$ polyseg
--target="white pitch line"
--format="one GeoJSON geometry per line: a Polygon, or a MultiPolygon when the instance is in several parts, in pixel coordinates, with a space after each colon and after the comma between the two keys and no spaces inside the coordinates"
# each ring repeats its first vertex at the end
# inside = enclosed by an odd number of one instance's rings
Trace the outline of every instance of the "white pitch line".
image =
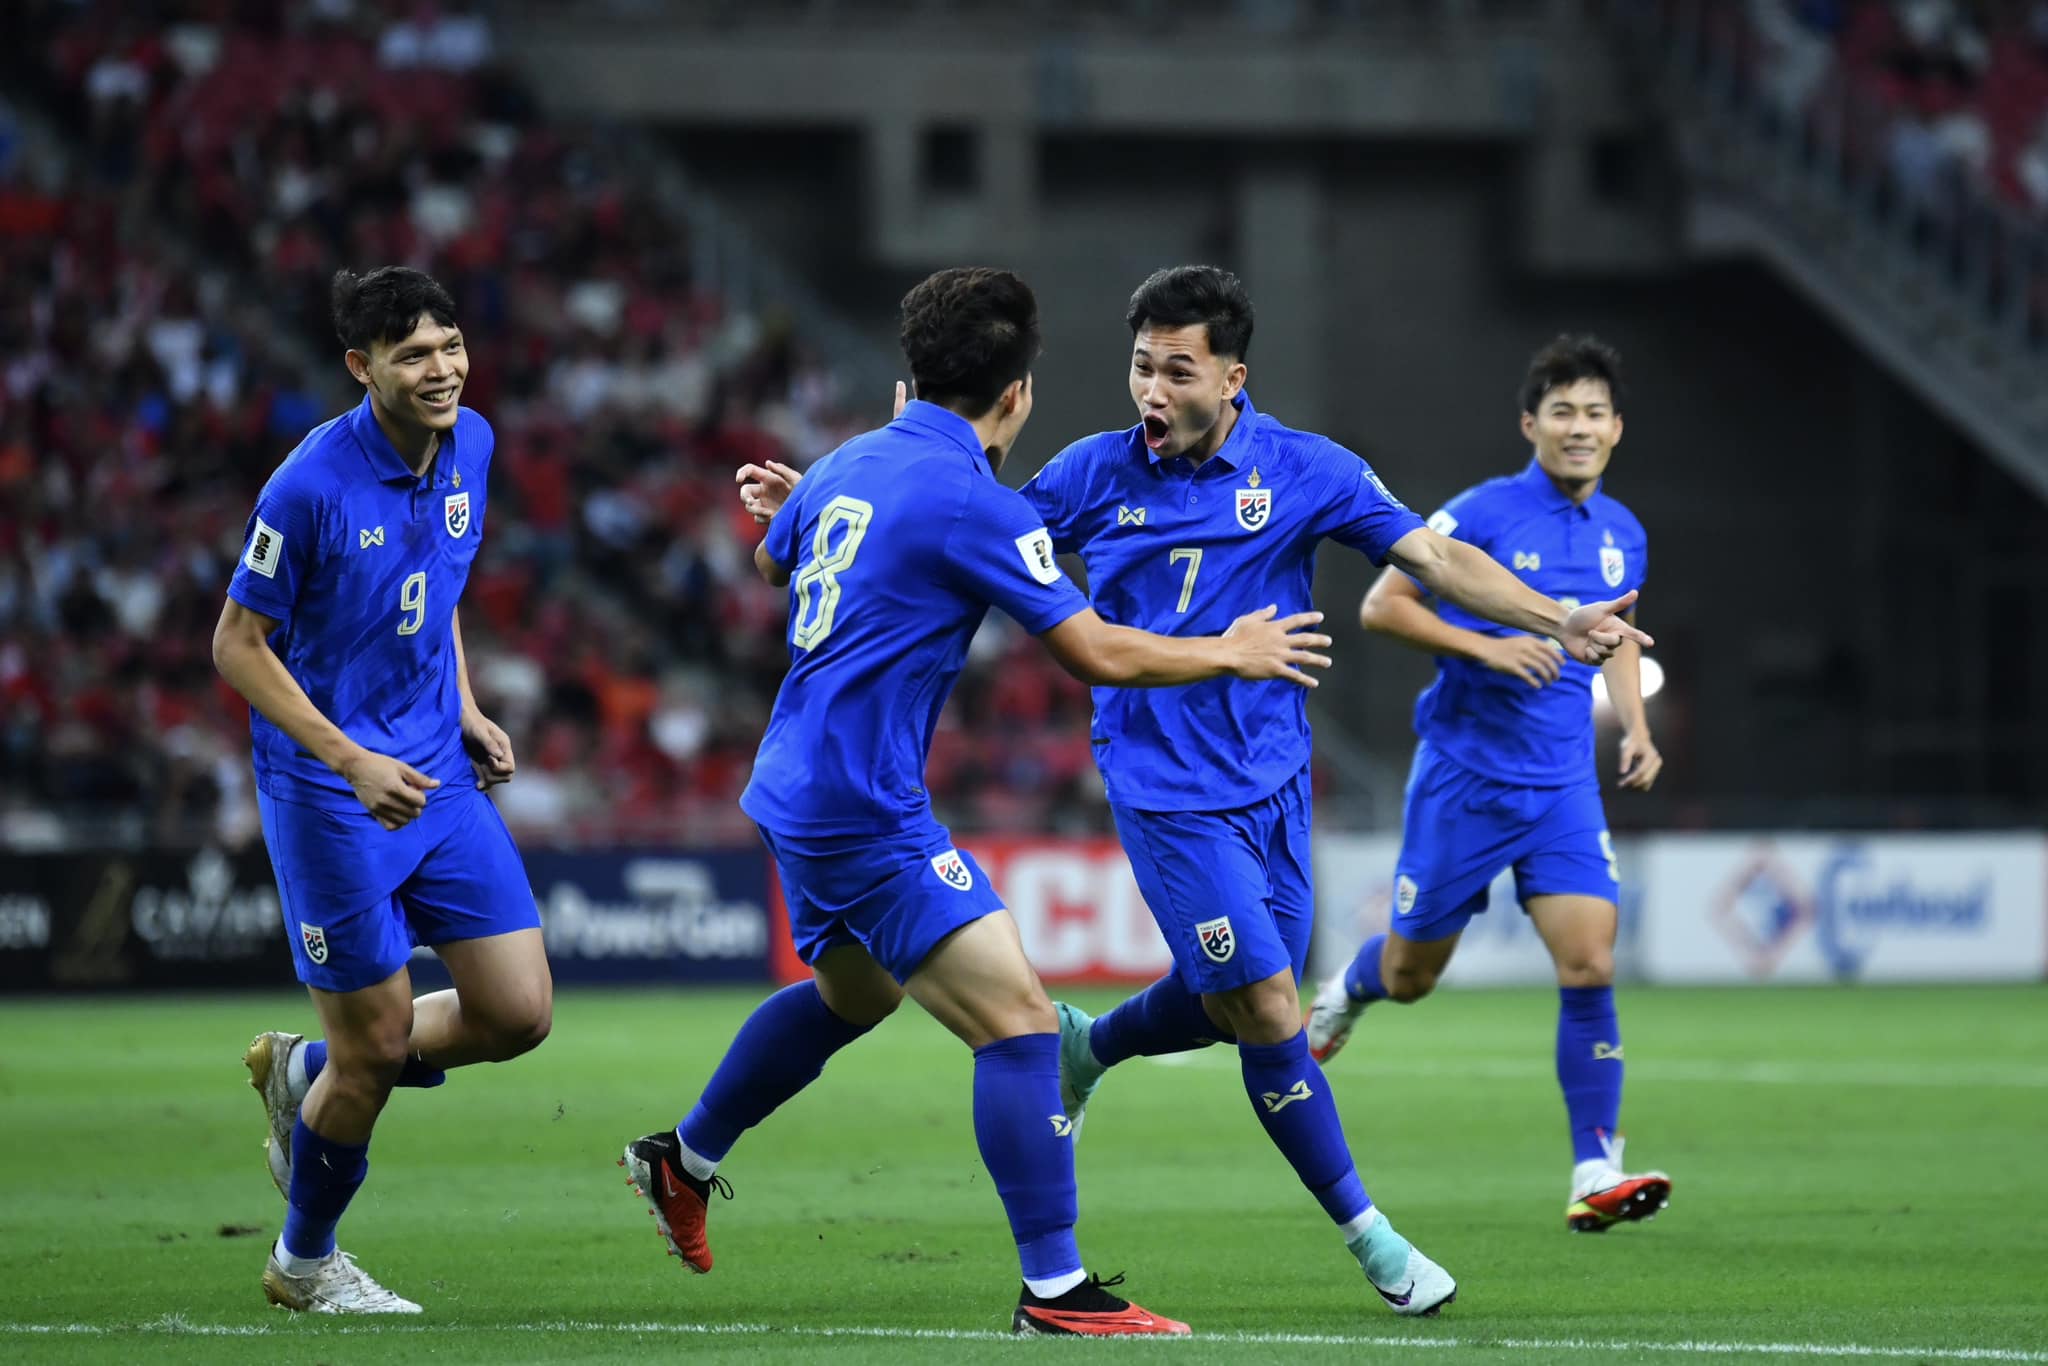
{"type": "MultiPolygon", "coordinates": [[[[1788,1062],[1725,1063],[1681,1060],[1646,1060],[1627,1064],[1629,1082],[1660,1083],[1883,1087],[1934,1087],[2048,1089],[2048,1066],[1971,1064],[1823,1064],[1788,1062]]],[[[1549,1058],[1478,1058],[1438,1061],[1367,1056],[1352,1064],[1365,1074],[1429,1079],[1550,1080],[1554,1075],[1549,1058]]],[[[1211,1048],[1151,1057],[1148,1061],[1165,1066],[1237,1071],[1239,1066],[1231,1049],[1211,1048]]]]}
{"type": "MultiPolygon", "coordinates": [[[[0,1323],[0,1335],[57,1335],[110,1336],[141,1334],[229,1337],[382,1336],[482,1332],[666,1335],[693,1337],[758,1336],[812,1339],[842,1338],[914,1341],[1015,1342],[1013,1334],[994,1331],[873,1327],[798,1327],[738,1322],[719,1324],[644,1322],[561,1321],[497,1325],[474,1323],[440,1325],[414,1322],[309,1322],[305,1328],[192,1323],[179,1314],[136,1325],[0,1323]]],[[[1902,1347],[1826,1343],[1605,1340],[1585,1338],[1456,1337],[1241,1332],[1201,1334],[1188,1338],[1134,1338],[1127,1341],[1219,1343],[1246,1345],[1319,1345],[1447,1350],[1460,1349],[1585,1352],[1653,1352],[1708,1356],[1804,1356],[1827,1358],[2048,1363],[2048,1351],[2026,1349],[1902,1347]]]]}

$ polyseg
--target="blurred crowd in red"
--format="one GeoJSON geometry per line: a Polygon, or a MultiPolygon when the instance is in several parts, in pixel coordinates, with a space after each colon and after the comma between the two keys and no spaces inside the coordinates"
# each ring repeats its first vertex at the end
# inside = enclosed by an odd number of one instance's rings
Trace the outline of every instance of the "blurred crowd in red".
{"type": "MultiPolygon", "coordinates": [[[[885,395],[848,395],[789,319],[734,309],[694,269],[687,229],[597,129],[553,123],[493,57],[488,20],[460,3],[29,3],[0,23],[8,104],[0,109],[0,848],[84,839],[255,837],[245,711],[210,666],[210,635],[257,490],[304,432],[352,399],[325,309],[333,269],[398,262],[433,271],[455,293],[474,360],[465,402],[490,418],[499,436],[485,546],[463,602],[468,657],[478,697],[519,745],[520,777],[499,794],[507,816],[528,840],[701,840],[740,837],[747,829],[735,803],[783,668],[785,595],[758,582],[749,555],[758,531],[737,506],[732,471],[765,456],[805,463],[884,415],[885,395]]],[[[1088,699],[1025,638],[991,621],[934,748],[930,786],[943,815],[970,827],[1097,828],[1105,819],[1086,734],[1088,699]]]]}

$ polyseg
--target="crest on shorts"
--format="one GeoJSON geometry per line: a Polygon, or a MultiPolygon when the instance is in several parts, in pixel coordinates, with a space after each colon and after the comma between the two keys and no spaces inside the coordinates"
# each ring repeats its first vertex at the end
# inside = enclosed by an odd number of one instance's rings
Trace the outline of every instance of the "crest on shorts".
{"type": "Polygon", "coordinates": [[[1407,914],[1413,909],[1418,895],[1417,885],[1411,877],[1405,874],[1397,875],[1395,894],[1397,911],[1402,914],[1407,914]]]}
{"type": "Polygon", "coordinates": [[[1235,491],[1235,515],[1240,526],[1249,531],[1258,531],[1268,522],[1272,503],[1272,489],[1261,486],[1261,476],[1255,465],[1245,487],[1235,491]]]}
{"type": "Polygon", "coordinates": [[[447,495],[444,502],[444,512],[447,531],[451,537],[460,538],[466,534],[470,526],[470,494],[467,490],[447,495]]]}
{"type": "Polygon", "coordinates": [[[1612,535],[1610,531],[1607,535],[1607,543],[1600,548],[1600,566],[1604,582],[1610,587],[1618,587],[1623,580],[1625,572],[1625,561],[1623,551],[1612,543],[1612,535]]]}
{"type": "Polygon", "coordinates": [[[972,872],[956,849],[949,849],[931,858],[930,863],[935,873],[949,886],[963,892],[971,889],[973,882],[972,872]]]}
{"type": "Polygon", "coordinates": [[[1195,928],[1199,944],[1206,957],[1217,963],[1227,962],[1233,957],[1236,945],[1234,934],[1229,918],[1225,916],[1198,923],[1195,928]]]}
{"type": "Polygon", "coordinates": [[[328,957],[328,948],[323,927],[301,922],[299,927],[303,946],[309,960],[316,965],[324,965],[328,957]]]}

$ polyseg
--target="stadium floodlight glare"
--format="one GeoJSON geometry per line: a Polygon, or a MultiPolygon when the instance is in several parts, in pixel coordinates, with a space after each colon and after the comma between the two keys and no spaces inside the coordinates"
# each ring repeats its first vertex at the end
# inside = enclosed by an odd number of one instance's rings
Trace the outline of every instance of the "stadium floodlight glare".
{"type": "MultiPolygon", "coordinates": [[[[1662,690],[1665,682],[1665,673],[1660,663],[1654,658],[1646,654],[1640,659],[1640,680],[1642,696],[1646,702],[1662,690]]],[[[1595,674],[1591,686],[1593,702],[1596,710],[1610,705],[1604,674],[1595,674]]]]}

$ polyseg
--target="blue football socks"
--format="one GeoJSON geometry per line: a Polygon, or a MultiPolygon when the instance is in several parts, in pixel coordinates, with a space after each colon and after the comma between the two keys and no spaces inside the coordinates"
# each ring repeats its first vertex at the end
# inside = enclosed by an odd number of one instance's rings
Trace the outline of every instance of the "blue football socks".
{"type": "Polygon", "coordinates": [[[1388,937],[1383,933],[1371,937],[1361,946],[1344,973],[1344,988],[1353,1001],[1368,1003],[1386,998],[1388,994],[1383,985],[1381,971],[1381,957],[1388,937]]]}
{"type": "Polygon", "coordinates": [[[1082,1267],[1074,1232],[1078,1209],[1072,1138],[1060,1107],[1058,1034],[1034,1034],[999,1040],[974,1051],[973,1117],[978,1146],[1009,1219],[1027,1284],[1038,1294],[1056,1294],[1078,1281],[1082,1267]]]}
{"type": "Polygon", "coordinates": [[[1353,1162],[1325,1076],[1309,1054],[1306,1033],[1298,1033],[1285,1043],[1265,1045],[1239,1044],[1243,1080],[1255,1113],[1274,1143],[1335,1223],[1343,1227],[1358,1218],[1371,1203],[1353,1162]]]}
{"type": "Polygon", "coordinates": [[[1611,986],[1560,988],[1560,1011],[1556,1045],[1556,1071],[1568,1112],[1575,1162],[1606,1159],[1609,1143],[1617,1131],[1624,1076],[1621,1039],[1611,986]]]}
{"type": "Polygon", "coordinates": [[[1199,996],[1189,991],[1176,974],[1170,974],[1093,1021],[1089,1039],[1090,1050],[1105,1069],[1134,1056],[1151,1056],[1189,1051],[1216,1042],[1235,1042],[1231,1032],[1210,1018],[1199,996]]]}
{"type": "Polygon", "coordinates": [[[865,1034],[873,1026],[858,1026],[836,1015],[826,1004],[813,981],[788,986],[765,1000],[745,1021],[694,1107],[676,1129],[684,1148],[684,1166],[700,1179],[707,1179],[741,1135],[815,1080],[833,1053],[865,1034]]]}
{"type": "Polygon", "coordinates": [[[335,1227],[367,1174],[367,1144],[351,1145],[333,1142],[312,1131],[301,1118],[295,1122],[292,1139],[292,1168],[288,1206],[281,1241],[281,1255],[302,1261],[325,1258],[336,1249],[335,1227]]]}

